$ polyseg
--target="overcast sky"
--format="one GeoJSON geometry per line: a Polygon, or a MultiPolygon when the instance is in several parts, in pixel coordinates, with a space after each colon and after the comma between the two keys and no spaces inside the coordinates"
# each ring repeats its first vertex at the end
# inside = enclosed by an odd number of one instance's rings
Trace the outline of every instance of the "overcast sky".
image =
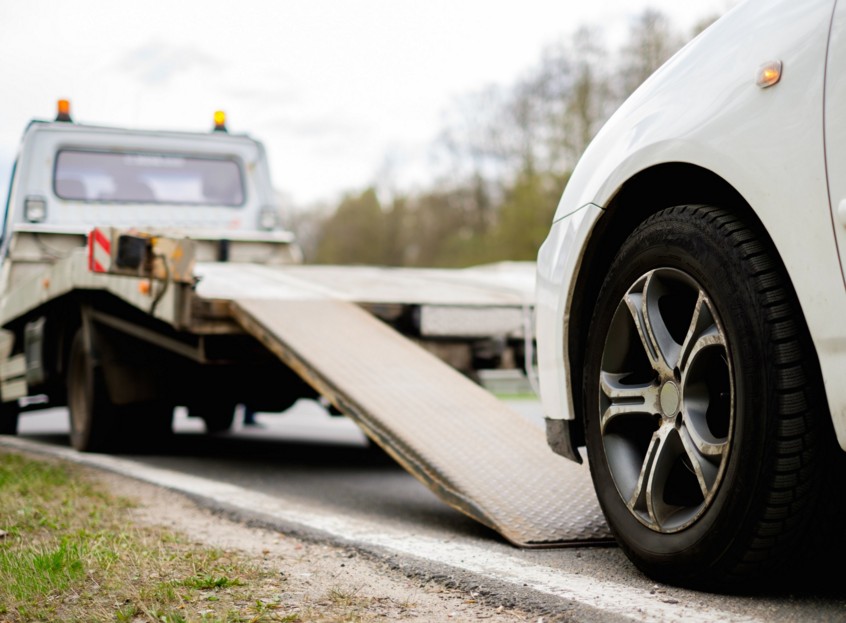
{"type": "Polygon", "coordinates": [[[359,189],[371,182],[389,157],[401,181],[418,179],[425,172],[427,157],[452,101],[491,84],[507,85],[539,60],[542,48],[583,25],[603,25],[609,47],[625,33],[631,20],[649,6],[665,13],[679,32],[687,33],[701,18],[725,13],[737,0],[295,0],[222,2],[214,0],[80,1],[0,1],[0,82],[4,86],[0,120],[0,191],[4,195],[20,136],[30,118],[54,118],[56,99],[70,98],[72,116],[78,122],[156,129],[209,130],[215,109],[226,110],[231,132],[247,133],[263,141],[268,151],[274,185],[299,205],[336,198],[344,190],[359,189]]]}

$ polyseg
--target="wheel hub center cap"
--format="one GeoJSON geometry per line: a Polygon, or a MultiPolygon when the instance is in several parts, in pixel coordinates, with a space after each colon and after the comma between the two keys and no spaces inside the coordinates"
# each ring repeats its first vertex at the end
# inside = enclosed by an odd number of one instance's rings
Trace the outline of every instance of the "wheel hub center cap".
{"type": "Polygon", "coordinates": [[[675,382],[667,381],[660,390],[660,405],[663,415],[667,417],[674,417],[678,412],[680,404],[680,391],[675,382]]]}

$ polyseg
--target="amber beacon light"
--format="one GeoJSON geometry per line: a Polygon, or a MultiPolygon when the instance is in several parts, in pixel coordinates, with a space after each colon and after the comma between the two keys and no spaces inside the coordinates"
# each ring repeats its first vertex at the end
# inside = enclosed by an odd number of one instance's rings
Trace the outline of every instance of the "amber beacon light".
{"type": "Polygon", "coordinates": [[[214,112],[214,131],[225,132],[227,131],[226,124],[226,116],[225,112],[219,110],[214,112]]]}
{"type": "Polygon", "coordinates": [[[57,112],[56,121],[71,122],[72,120],[70,116],[70,104],[69,100],[65,99],[60,99],[57,103],[57,112]]]}

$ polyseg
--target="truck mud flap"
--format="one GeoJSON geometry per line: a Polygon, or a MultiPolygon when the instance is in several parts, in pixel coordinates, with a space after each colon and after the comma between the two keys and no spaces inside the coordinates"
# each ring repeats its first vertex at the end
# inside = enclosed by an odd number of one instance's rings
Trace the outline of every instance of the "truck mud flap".
{"type": "Polygon", "coordinates": [[[593,491],[588,468],[557,456],[547,446],[544,432],[508,407],[492,394],[353,303],[330,299],[311,300],[239,299],[231,302],[231,312],[238,322],[359,425],[370,438],[448,504],[501,534],[508,542],[521,547],[547,547],[589,543],[602,544],[614,542],[593,491]]]}

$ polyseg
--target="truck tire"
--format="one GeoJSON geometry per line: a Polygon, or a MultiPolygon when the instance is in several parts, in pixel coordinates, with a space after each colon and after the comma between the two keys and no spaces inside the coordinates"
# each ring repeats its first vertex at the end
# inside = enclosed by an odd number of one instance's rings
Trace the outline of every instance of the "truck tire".
{"type": "Polygon", "coordinates": [[[146,401],[117,406],[113,409],[114,418],[128,435],[118,443],[121,451],[138,452],[156,451],[167,445],[173,438],[173,405],[162,401],[146,401]]]}
{"type": "Polygon", "coordinates": [[[17,401],[11,402],[0,403],[0,434],[9,435],[16,435],[18,427],[19,413],[20,410],[17,401]]]}
{"type": "Polygon", "coordinates": [[[191,408],[191,416],[198,417],[203,420],[207,433],[212,434],[226,432],[231,428],[234,421],[235,411],[236,404],[226,401],[218,403],[210,403],[196,406],[191,408]]]}
{"type": "Polygon", "coordinates": [[[114,405],[110,401],[101,367],[95,363],[85,344],[83,328],[79,328],[76,333],[71,344],[67,375],[67,397],[70,419],[70,439],[72,447],[81,452],[100,452],[112,450],[116,446],[117,430],[114,405]]]}

